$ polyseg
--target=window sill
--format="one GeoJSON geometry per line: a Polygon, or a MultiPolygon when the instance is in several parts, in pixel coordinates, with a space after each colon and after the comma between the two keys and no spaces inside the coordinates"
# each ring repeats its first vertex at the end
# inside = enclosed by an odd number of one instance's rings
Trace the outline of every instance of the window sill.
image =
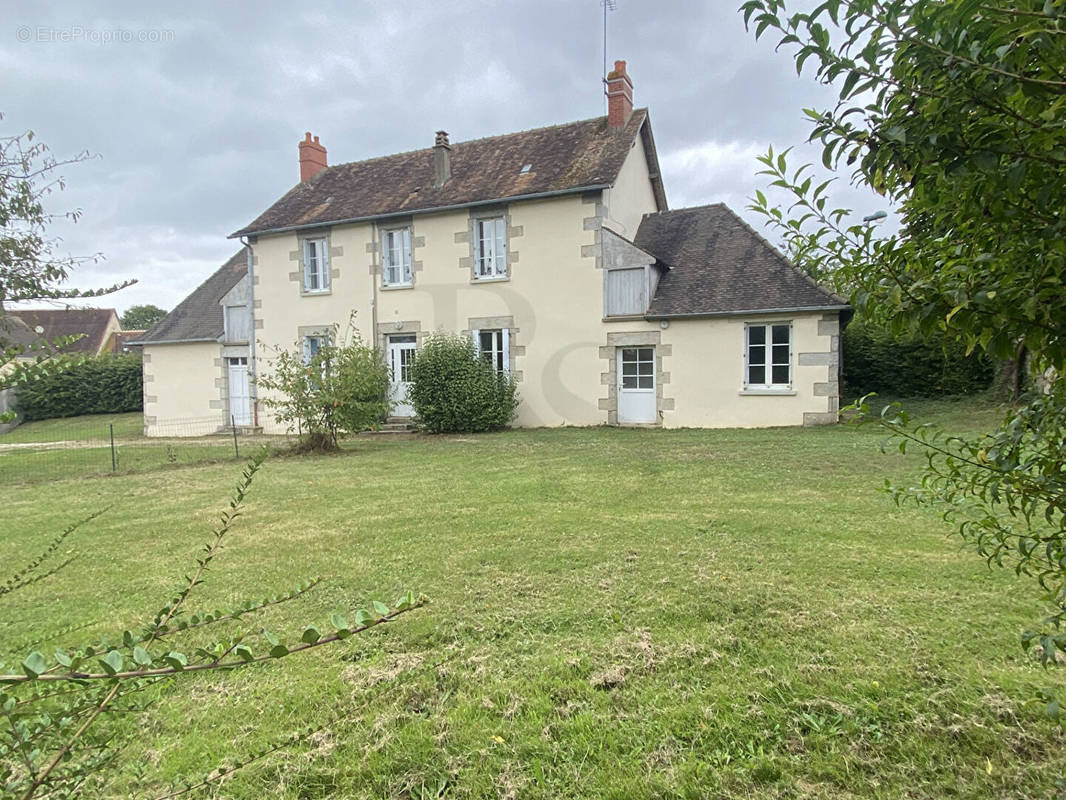
{"type": "Polygon", "coordinates": [[[602,322],[621,322],[644,321],[644,314],[631,314],[625,315],[619,314],[617,315],[604,315],[602,318],[602,322]]]}
{"type": "Polygon", "coordinates": [[[332,294],[331,289],[325,289],[321,290],[301,290],[301,296],[306,297],[320,296],[324,295],[328,295],[332,294]]]}
{"type": "Polygon", "coordinates": [[[403,284],[397,284],[383,285],[380,287],[382,291],[389,291],[409,289],[414,289],[414,283],[405,283],[403,284]]]}
{"type": "Polygon", "coordinates": [[[475,277],[471,279],[471,284],[503,282],[511,280],[509,275],[503,275],[501,276],[497,276],[475,277]]]}
{"type": "Polygon", "coordinates": [[[794,396],[798,393],[794,389],[786,388],[779,389],[773,388],[747,388],[738,392],[738,395],[745,396],[794,396]]]}

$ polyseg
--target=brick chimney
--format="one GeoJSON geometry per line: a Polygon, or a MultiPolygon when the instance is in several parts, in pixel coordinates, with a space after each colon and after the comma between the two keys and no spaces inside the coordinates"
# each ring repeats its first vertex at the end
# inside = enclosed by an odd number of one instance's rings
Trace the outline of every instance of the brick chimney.
{"type": "Polygon", "coordinates": [[[436,131],[433,159],[434,163],[434,185],[437,189],[442,186],[449,180],[451,175],[450,160],[451,148],[447,131],[436,131]]]}
{"type": "Polygon", "coordinates": [[[632,112],[633,106],[633,85],[626,71],[626,61],[620,60],[614,62],[614,69],[607,75],[605,80],[608,103],[608,129],[616,129],[622,127],[626,124],[632,112]]]}
{"type": "Polygon", "coordinates": [[[299,143],[300,181],[307,181],[319,172],[327,167],[327,155],[326,148],[319,143],[319,138],[306,131],[304,140],[299,143]]]}

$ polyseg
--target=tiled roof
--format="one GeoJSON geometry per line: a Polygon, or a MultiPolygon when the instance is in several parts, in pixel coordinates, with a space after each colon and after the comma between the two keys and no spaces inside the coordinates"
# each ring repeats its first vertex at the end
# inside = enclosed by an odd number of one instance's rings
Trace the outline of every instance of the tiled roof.
{"type": "Polygon", "coordinates": [[[653,255],[669,269],[661,278],[647,314],[649,318],[677,316],[708,316],[752,311],[848,308],[846,301],[819,285],[799,270],[754,230],[722,203],[644,215],[634,239],[634,244],[653,255]]]}
{"type": "Polygon", "coordinates": [[[135,341],[127,344],[146,344],[220,340],[224,332],[223,311],[219,301],[247,274],[247,252],[242,248],[158,323],[135,341]]]}
{"type": "Polygon", "coordinates": [[[81,309],[72,308],[68,309],[49,309],[7,310],[7,314],[20,320],[32,331],[36,333],[38,326],[44,330],[38,336],[49,343],[60,337],[83,335],[80,339],[63,349],[64,352],[73,352],[97,354],[106,342],[113,327],[118,328],[117,314],[114,309],[99,309],[91,308],[81,309]]]}
{"type": "Polygon", "coordinates": [[[646,109],[636,109],[624,127],[608,131],[605,117],[451,144],[451,178],[440,187],[434,187],[434,148],[430,148],[328,167],[293,188],[255,220],[231,236],[474,204],[527,196],[570,192],[613,184],[637,134],[643,137],[660,209],[666,207],[646,109]]]}

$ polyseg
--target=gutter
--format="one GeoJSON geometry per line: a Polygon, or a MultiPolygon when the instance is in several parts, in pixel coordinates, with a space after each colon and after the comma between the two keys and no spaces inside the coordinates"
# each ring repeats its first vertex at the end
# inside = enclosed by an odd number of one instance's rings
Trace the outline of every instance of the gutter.
{"type": "Polygon", "coordinates": [[[603,183],[562,190],[557,190],[485,200],[445,205],[412,210],[398,210],[384,213],[319,222],[258,230],[244,229],[231,234],[227,238],[237,238],[290,232],[384,219],[450,211],[465,208],[498,205],[512,202],[547,198],[593,191],[600,191],[611,188],[612,184],[603,183]]]}
{"type": "Polygon", "coordinates": [[[134,346],[160,345],[173,344],[202,343],[218,343],[222,340],[216,337],[214,338],[202,338],[190,339],[168,340],[146,340],[128,342],[127,345],[134,346]]]}
{"type": "Polygon", "coordinates": [[[762,308],[730,311],[677,313],[645,314],[643,319],[650,320],[696,319],[748,315],[762,315],[782,313],[817,312],[835,311],[840,312],[851,310],[851,305],[845,304],[841,305],[812,306],[804,307],[762,308]]]}

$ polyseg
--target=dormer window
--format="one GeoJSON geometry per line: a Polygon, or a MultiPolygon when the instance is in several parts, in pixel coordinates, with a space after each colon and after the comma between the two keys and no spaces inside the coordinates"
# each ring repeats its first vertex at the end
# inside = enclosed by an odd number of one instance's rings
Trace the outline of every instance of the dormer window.
{"type": "Polygon", "coordinates": [[[474,261],[475,279],[507,277],[507,270],[506,222],[504,216],[477,218],[474,225],[474,261]]]}
{"type": "Polygon", "coordinates": [[[327,238],[308,238],[303,241],[303,288],[305,293],[317,293],[328,292],[330,288],[330,280],[327,238]]]}
{"type": "Polygon", "coordinates": [[[412,282],[411,243],[411,231],[409,227],[384,230],[382,236],[382,255],[383,285],[388,286],[410,286],[412,282]]]}

